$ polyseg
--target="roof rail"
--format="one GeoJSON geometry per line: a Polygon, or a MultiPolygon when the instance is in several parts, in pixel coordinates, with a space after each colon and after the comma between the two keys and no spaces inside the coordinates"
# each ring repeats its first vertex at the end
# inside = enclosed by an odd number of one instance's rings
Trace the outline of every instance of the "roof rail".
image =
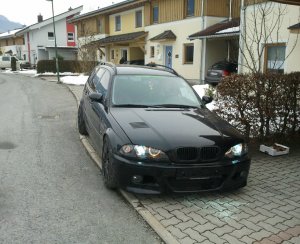
{"type": "Polygon", "coordinates": [[[167,70],[172,73],[178,76],[180,75],[172,68],[164,65],[162,65],[153,63],[149,63],[145,65],[150,67],[154,67],[165,68],[163,69],[167,70]]]}
{"type": "Polygon", "coordinates": [[[103,62],[103,61],[99,63],[101,65],[99,66],[104,65],[105,65],[109,66],[113,69],[116,74],[117,72],[116,65],[114,63],[110,62],[103,62]]]}

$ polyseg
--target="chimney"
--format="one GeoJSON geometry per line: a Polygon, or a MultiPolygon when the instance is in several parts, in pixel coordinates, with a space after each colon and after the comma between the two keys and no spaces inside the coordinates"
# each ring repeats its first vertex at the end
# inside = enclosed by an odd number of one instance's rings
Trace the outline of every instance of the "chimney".
{"type": "Polygon", "coordinates": [[[43,17],[40,13],[37,17],[38,19],[38,23],[43,22],[43,17]]]}

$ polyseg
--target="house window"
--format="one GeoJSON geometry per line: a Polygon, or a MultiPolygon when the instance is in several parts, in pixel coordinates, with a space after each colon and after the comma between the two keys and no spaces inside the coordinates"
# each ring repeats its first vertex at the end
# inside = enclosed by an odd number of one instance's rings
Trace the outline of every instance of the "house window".
{"type": "Polygon", "coordinates": [[[113,50],[111,50],[111,59],[115,59],[115,51],[113,50]]]}
{"type": "Polygon", "coordinates": [[[54,40],[54,33],[52,32],[48,32],[48,40],[54,40]]]}
{"type": "Polygon", "coordinates": [[[155,6],[153,6],[152,13],[152,23],[158,23],[159,11],[159,9],[157,5],[155,6]]]}
{"type": "Polygon", "coordinates": [[[155,47],[154,46],[150,46],[150,57],[153,58],[155,53],[155,47]]]}
{"type": "Polygon", "coordinates": [[[6,40],[6,46],[8,46],[8,40],[6,40]]]}
{"type": "Polygon", "coordinates": [[[187,0],[186,3],[187,4],[186,7],[187,11],[186,15],[189,16],[194,16],[195,8],[195,0],[187,0]]]}
{"type": "Polygon", "coordinates": [[[285,56],[286,48],[285,44],[267,44],[265,47],[265,71],[268,72],[280,73],[284,73],[285,56]]]}
{"type": "Polygon", "coordinates": [[[74,42],[75,38],[74,37],[74,33],[70,32],[68,32],[68,41],[70,42],[74,42]]]}
{"type": "Polygon", "coordinates": [[[136,11],[135,16],[136,28],[142,27],[142,11],[140,10],[138,11],[136,11]]]}
{"type": "Polygon", "coordinates": [[[194,54],[194,44],[184,44],[184,63],[187,64],[193,64],[194,54]]]}
{"type": "Polygon", "coordinates": [[[98,29],[98,33],[103,33],[103,26],[102,19],[100,18],[98,18],[97,23],[98,29]]]}
{"type": "Polygon", "coordinates": [[[117,16],[115,16],[115,31],[120,31],[121,29],[121,16],[119,15],[117,16]]]}

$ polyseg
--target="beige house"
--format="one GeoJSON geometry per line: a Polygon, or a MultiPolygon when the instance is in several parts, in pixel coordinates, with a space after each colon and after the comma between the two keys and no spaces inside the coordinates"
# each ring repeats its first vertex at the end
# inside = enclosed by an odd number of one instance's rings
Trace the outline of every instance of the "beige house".
{"type": "Polygon", "coordinates": [[[0,34],[0,55],[5,55],[5,54],[9,55],[13,55],[19,58],[20,59],[24,58],[23,57],[25,46],[24,38],[14,35],[21,29],[17,29],[15,30],[14,30],[3,33],[0,34]]]}
{"type": "Polygon", "coordinates": [[[145,5],[146,0],[128,0],[114,5],[78,16],[70,20],[70,22],[78,26],[79,46],[79,58],[86,58],[87,55],[89,59],[101,61],[108,61],[116,63],[119,63],[122,57],[126,60],[144,60],[145,50],[144,48],[147,34],[144,30],[145,22],[144,3],[145,5]]]}
{"type": "MultiPolygon", "coordinates": [[[[272,66],[276,67],[280,66],[284,67],[284,72],[289,72],[299,70],[297,55],[300,50],[298,39],[299,25],[299,7],[295,5],[288,5],[277,2],[282,2],[295,4],[300,2],[295,0],[281,0],[275,1],[255,0],[152,0],[128,0],[72,18],[69,22],[77,24],[79,41],[79,58],[107,61],[118,63],[124,59],[130,62],[140,61],[146,63],[152,62],[174,68],[180,75],[192,81],[199,82],[204,82],[206,71],[216,62],[226,60],[238,63],[240,72],[251,72],[251,65],[264,72],[272,66]],[[279,5],[281,10],[277,31],[273,31],[267,37],[256,40],[257,49],[255,49],[251,39],[254,35],[259,33],[258,28],[262,19],[256,8],[266,5],[275,6],[269,14],[271,20],[275,17],[279,5]],[[282,59],[284,55],[284,62],[279,63],[272,60],[274,53],[282,59]]],[[[268,29],[272,25],[266,21],[268,29]]]]}
{"type": "Polygon", "coordinates": [[[202,42],[196,39],[187,39],[193,33],[201,31],[210,26],[230,18],[230,16],[239,17],[239,0],[217,0],[213,1],[207,0],[155,0],[151,1],[145,0],[129,0],[117,4],[82,15],[75,17],[69,21],[77,25],[78,31],[80,49],[79,53],[92,59],[107,61],[118,63],[122,57],[129,61],[141,60],[146,63],[153,62],[174,68],[181,75],[190,80],[198,81],[203,78],[209,65],[217,60],[228,58],[228,45],[226,40],[222,40],[220,45],[217,41],[216,45],[220,49],[216,52],[213,42],[206,45],[206,40],[202,42]],[[212,53],[207,52],[207,49],[211,49],[212,53]]]}

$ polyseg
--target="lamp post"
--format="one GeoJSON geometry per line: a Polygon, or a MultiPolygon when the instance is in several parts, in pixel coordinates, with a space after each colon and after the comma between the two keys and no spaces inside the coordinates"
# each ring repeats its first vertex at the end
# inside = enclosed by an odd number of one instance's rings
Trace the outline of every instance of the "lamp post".
{"type": "Polygon", "coordinates": [[[53,0],[47,0],[45,1],[50,1],[52,4],[52,15],[53,25],[54,33],[55,49],[55,53],[56,63],[57,79],[57,83],[59,84],[61,83],[59,73],[59,66],[58,59],[57,46],[56,35],[55,26],[54,11],[53,0]]]}

